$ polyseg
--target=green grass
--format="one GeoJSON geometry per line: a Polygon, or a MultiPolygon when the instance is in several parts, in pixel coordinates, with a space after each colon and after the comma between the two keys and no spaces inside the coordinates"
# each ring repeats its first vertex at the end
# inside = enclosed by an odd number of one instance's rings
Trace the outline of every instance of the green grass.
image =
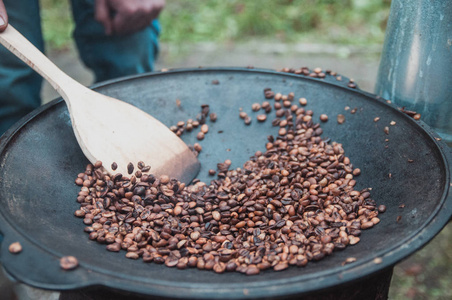
{"type": "Polygon", "coordinates": [[[168,5],[161,17],[164,33],[162,40],[175,43],[197,41],[238,41],[256,38],[275,39],[282,42],[293,42],[308,39],[322,42],[347,43],[382,43],[384,36],[384,31],[390,5],[389,1],[381,0],[263,0],[257,1],[229,0],[180,1],[168,1],[168,5]]]}
{"type": "MultiPolygon", "coordinates": [[[[163,30],[161,38],[162,42],[179,44],[208,41],[217,42],[238,42],[250,39],[262,39],[279,42],[313,42],[347,44],[382,44],[384,37],[384,32],[390,6],[390,0],[195,0],[169,0],[160,17],[163,30]]],[[[54,0],[42,0],[42,15],[45,40],[51,48],[63,48],[69,43],[73,26],[68,1],[54,0]]]]}
{"type": "Polygon", "coordinates": [[[452,249],[452,224],[449,224],[425,247],[395,267],[390,290],[389,299],[439,300],[452,299],[452,290],[451,286],[452,278],[452,252],[449,250],[452,249]]]}
{"type": "Polygon", "coordinates": [[[41,0],[41,15],[44,39],[47,46],[53,49],[61,49],[67,47],[71,39],[72,33],[74,26],[68,0],[60,1],[62,0],[41,0]]]}

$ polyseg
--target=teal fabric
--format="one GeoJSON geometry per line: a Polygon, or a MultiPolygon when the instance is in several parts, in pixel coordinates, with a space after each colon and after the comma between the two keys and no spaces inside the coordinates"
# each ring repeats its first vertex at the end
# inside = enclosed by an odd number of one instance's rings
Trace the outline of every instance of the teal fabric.
{"type": "MultiPolygon", "coordinates": [[[[156,19],[144,30],[128,36],[106,36],[102,25],[94,20],[94,0],[71,0],[72,11],[75,24],[74,37],[80,56],[84,64],[94,72],[96,82],[129,75],[152,71],[154,62],[158,52],[158,38],[160,31],[160,25],[156,19]]],[[[0,135],[21,118],[41,105],[40,92],[42,79],[39,75],[0,45],[0,135]]],[[[44,45],[42,37],[39,1],[35,0],[4,0],[5,5],[8,12],[9,22],[38,48],[44,52],[44,45]]]]}
{"type": "Polygon", "coordinates": [[[96,77],[96,81],[101,81],[122,76],[152,71],[154,60],[158,52],[158,37],[160,30],[159,24],[157,20],[153,21],[150,26],[143,30],[134,34],[125,36],[106,36],[104,33],[104,27],[94,19],[94,0],[71,0],[74,21],[76,25],[74,33],[74,37],[79,51],[80,56],[86,66],[93,70],[96,77]]]}
{"type": "MultiPolygon", "coordinates": [[[[42,81],[42,77],[2,46],[0,44],[0,135],[21,118],[39,106],[41,102],[40,97],[40,90],[42,81]]],[[[9,22],[38,48],[43,52],[44,46],[41,29],[38,1],[14,0],[3,0],[8,12],[9,22]]]]}

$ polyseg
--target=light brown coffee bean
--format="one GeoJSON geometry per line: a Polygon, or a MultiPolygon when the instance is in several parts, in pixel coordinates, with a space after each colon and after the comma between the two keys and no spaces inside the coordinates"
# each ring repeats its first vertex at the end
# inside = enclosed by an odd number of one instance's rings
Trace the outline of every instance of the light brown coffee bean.
{"type": "Polygon", "coordinates": [[[9,249],[8,247],[10,253],[17,254],[21,252],[22,252],[22,245],[18,242],[14,242],[9,245],[9,249]]]}
{"type": "Polygon", "coordinates": [[[60,259],[60,267],[65,270],[72,270],[78,267],[78,261],[76,257],[72,256],[65,256],[60,259]]]}
{"type": "Polygon", "coordinates": [[[345,116],[342,114],[338,114],[337,116],[337,120],[338,124],[343,124],[345,121],[345,116]]]}
{"type": "Polygon", "coordinates": [[[328,120],[328,116],[325,114],[321,114],[320,117],[320,121],[325,122],[329,121],[328,120]]]}
{"type": "Polygon", "coordinates": [[[257,120],[260,122],[264,122],[267,118],[268,117],[264,114],[259,115],[257,116],[257,120]]]}
{"type": "Polygon", "coordinates": [[[261,106],[259,103],[253,103],[251,109],[252,107],[253,112],[254,110],[255,112],[260,110],[261,106]]]}

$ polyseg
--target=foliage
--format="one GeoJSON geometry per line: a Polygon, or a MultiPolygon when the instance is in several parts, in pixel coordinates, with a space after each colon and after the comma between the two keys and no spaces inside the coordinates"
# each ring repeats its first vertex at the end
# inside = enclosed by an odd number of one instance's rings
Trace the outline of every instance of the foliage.
{"type": "MultiPolygon", "coordinates": [[[[163,29],[161,41],[177,44],[206,41],[219,42],[238,42],[247,40],[251,38],[271,40],[278,42],[324,42],[346,44],[362,44],[383,43],[386,22],[389,12],[390,0],[195,0],[167,0],[167,5],[160,17],[163,29]]],[[[68,1],[54,0],[42,0],[42,14],[45,39],[51,47],[62,48],[69,42],[74,25],[70,16],[70,9],[68,1]]]]}
{"type": "Polygon", "coordinates": [[[65,1],[57,0],[41,0],[41,12],[42,26],[44,39],[51,48],[61,49],[67,46],[71,39],[72,33],[74,26],[72,19],[71,11],[69,5],[69,0],[65,1]]]}
{"type": "Polygon", "coordinates": [[[160,18],[164,29],[162,40],[170,42],[213,41],[220,42],[229,40],[237,41],[255,38],[277,39],[282,42],[293,42],[307,39],[311,41],[325,41],[337,43],[382,43],[384,36],[384,30],[389,11],[390,2],[386,0],[250,0],[206,0],[194,1],[181,0],[177,1],[168,1],[167,7],[160,18]]]}
{"type": "Polygon", "coordinates": [[[395,267],[389,295],[389,299],[439,300],[448,299],[452,299],[452,290],[450,286],[452,281],[452,253],[450,250],[452,246],[452,223],[450,223],[424,248],[413,255],[395,267]]]}

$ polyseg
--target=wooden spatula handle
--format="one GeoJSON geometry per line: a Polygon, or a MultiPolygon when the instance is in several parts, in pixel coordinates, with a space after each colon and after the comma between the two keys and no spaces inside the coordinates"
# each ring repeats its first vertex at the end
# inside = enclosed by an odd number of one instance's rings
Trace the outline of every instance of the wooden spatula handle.
{"type": "Polygon", "coordinates": [[[67,101],[64,90],[72,86],[81,85],[62,71],[18,31],[14,27],[9,24],[6,30],[2,33],[0,33],[0,43],[2,44],[13,53],[47,80],[60,95],[67,101]]]}

